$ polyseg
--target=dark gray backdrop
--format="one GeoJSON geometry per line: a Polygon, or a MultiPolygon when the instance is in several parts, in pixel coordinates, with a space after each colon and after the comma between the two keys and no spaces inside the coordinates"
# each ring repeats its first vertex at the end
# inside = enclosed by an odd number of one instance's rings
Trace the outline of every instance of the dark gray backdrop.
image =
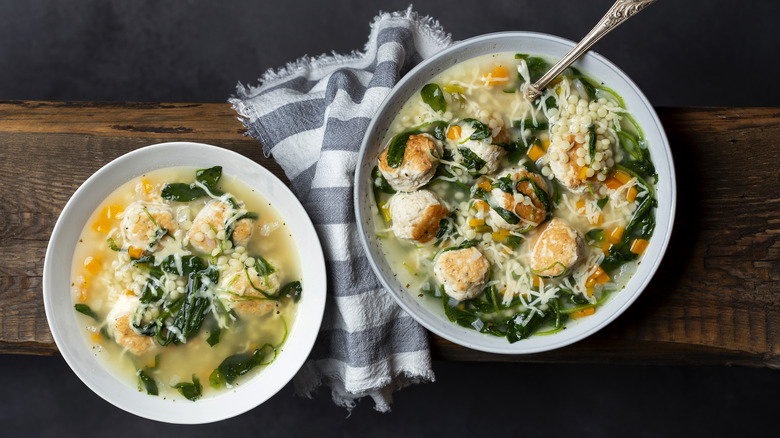
{"type": "MultiPolygon", "coordinates": [[[[351,416],[331,403],[326,390],[311,401],[294,396],[290,386],[262,406],[234,419],[208,426],[178,427],[142,420],[117,409],[95,396],[78,380],[60,357],[0,356],[0,436],[58,435],[165,436],[175,432],[195,436],[226,434],[285,436],[464,436],[493,434],[575,436],[742,436],[774,431],[780,371],[723,367],[666,367],[498,364],[490,363],[434,363],[438,381],[397,392],[392,414],[376,414],[369,399],[361,402],[351,416]]],[[[0,99],[224,102],[233,92],[236,82],[252,83],[265,69],[280,66],[305,54],[343,53],[363,47],[371,18],[378,12],[406,9],[408,0],[368,1],[111,1],[1,0],[0,5],[0,99]]],[[[775,78],[780,41],[775,31],[780,1],[660,0],[594,47],[627,72],[656,106],[777,106],[780,98],[775,78]]],[[[435,17],[457,39],[500,30],[533,30],[579,40],[606,10],[613,0],[566,1],[562,0],[428,0],[415,3],[415,10],[435,17]]]]}

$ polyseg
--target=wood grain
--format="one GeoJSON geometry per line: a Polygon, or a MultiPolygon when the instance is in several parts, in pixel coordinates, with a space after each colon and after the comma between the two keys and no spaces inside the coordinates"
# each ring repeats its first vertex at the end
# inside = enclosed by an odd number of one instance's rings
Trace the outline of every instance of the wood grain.
{"type": "MultiPolygon", "coordinates": [[[[780,149],[780,108],[660,108],[659,113],[672,147],[678,185],[678,210],[670,247],[653,281],[632,307],[604,330],[577,344],[552,352],[520,356],[491,355],[464,348],[431,335],[432,352],[436,359],[542,362],[665,364],[736,364],[780,368],[780,195],[774,154],[780,149]]],[[[0,353],[57,354],[47,326],[41,296],[41,276],[46,245],[57,216],[77,186],[105,163],[131,150],[161,141],[200,141],[232,149],[264,165],[277,175],[283,174],[273,160],[263,157],[258,142],[244,135],[243,127],[227,104],[185,104],[38,102],[0,102],[0,245],[3,256],[0,271],[0,353]]]]}

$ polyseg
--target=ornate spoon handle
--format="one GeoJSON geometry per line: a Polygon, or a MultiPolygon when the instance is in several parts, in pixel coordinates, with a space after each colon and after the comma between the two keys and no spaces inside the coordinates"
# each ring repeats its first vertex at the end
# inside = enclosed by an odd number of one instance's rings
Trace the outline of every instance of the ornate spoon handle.
{"type": "Polygon", "coordinates": [[[656,1],[657,0],[617,0],[595,27],[564,57],[556,64],[534,84],[527,84],[524,88],[524,95],[529,101],[533,101],[540,96],[545,87],[591,47],[598,41],[612,30],[627,20],[635,14],[656,1]]]}

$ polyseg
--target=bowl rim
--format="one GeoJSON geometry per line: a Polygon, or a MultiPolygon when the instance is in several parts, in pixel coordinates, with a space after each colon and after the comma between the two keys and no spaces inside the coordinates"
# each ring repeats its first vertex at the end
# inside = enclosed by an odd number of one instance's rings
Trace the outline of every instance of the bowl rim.
{"type": "Polygon", "coordinates": [[[63,358],[80,380],[100,397],[122,410],[147,419],[176,424],[200,424],[218,421],[236,416],[254,408],[271,398],[289,382],[304,364],[313,348],[324,314],[327,286],[324,254],[314,226],[299,200],[281,180],[260,164],[234,151],[203,143],[179,141],[149,145],[124,154],[110,161],[84,181],[68,200],[56,222],[47,247],[44,264],[42,284],[45,313],[52,336],[63,358]],[[160,396],[153,397],[135,390],[120,378],[113,376],[94,355],[90,354],[84,335],[73,331],[73,324],[76,319],[70,287],[64,288],[53,280],[65,270],[69,281],[73,262],[75,244],[92,213],[119,186],[150,171],[172,167],[202,167],[207,162],[233,166],[224,170],[226,175],[253,175],[253,181],[238,177],[243,183],[256,190],[270,202],[284,220],[293,236],[300,263],[305,296],[299,305],[295,319],[288,327],[288,337],[275,361],[249,380],[213,396],[203,398],[194,403],[184,400],[167,400],[160,396]],[[67,263],[54,262],[57,254],[68,254],[67,263]],[[116,173],[133,174],[128,178],[111,175],[116,173]],[[64,234],[76,228],[75,237],[64,234]],[[70,305],[70,312],[63,307],[65,299],[70,305]],[[151,406],[138,409],[138,402],[151,406]],[[73,223],[77,218],[86,216],[86,220],[73,223]],[[81,342],[74,341],[74,337],[81,338],[81,342]],[[85,349],[90,359],[85,359],[85,349]],[[225,401],[244,402],[239,404],[225,401]]]}
{"type": "MultiPolygon", "coordinates": [[[[369,233],[373,234],[373,230],[367,228],[362,213],[361,185],[368,179],[361,163],[367,159],[370,138],[373,132],[387,120],[380,120],[383,111],[403,89],[431,64],[440,59],[457,54],[470,46],[501,39],[531,39],[544,40],[563,45],[570,49],[576,45],[574,41],[544,33],[525,31],[507,31],[484,34],[460,41],[424,60],[402,77],[379,106],[367,127],[358,156],[353,189],[355,215],[362,246],[374,272],[382,284],[404,311],[433,333],[452,342],[474,350],[499,354],[530,354],[561,348],[586,338],[608,325],[625,311],[643,292],[657,271],[669,244],[675,219],[677,198],[676,175],[669,142],[662,124],[653,106],[636,84],[623,70],[603,56],[591,50],[581,57],[578,63],[588,58],[604,65],[625,81],[646,110],[660,141],[658,148],[663,149],[664,155],[652,157],[657,164],[663,159],[669,171],[668,224],[662,229],[656,228],[651,243],[655,250],[650,270],[628,297],[605,318],[577,335],[556,341],[550,336],[553,340],[537,347],[522,347],[523,340],[513,344],[507,343],[502,346],[483,345],[458,338],[454,329],[446,331],[420,315],[398,295],[399,293],[382,274],[377,262],[372,255],[369,239],[369,233]]],[[[609,305],[616,295],[626,296],[629,291],[626,287],[610,298],[603,306],[609,305]]],[[[452,327],[466,330],[449,321],[444,321],[452,327]]],[[[490,336],[471,330],[483,339],[490,336]]],[[[455,65],[474,57],[458,59],[455,65]]],[[[656,219],[661,210],[656,206],[656,219]]],[[[649,251],[641,259],[646,262],[649,251]]],[[[434,318],[439,317],[426,309],[434,318]]],[[[404,287],[403,293],[411,295],[404,287]]],[[[484,52],[483,55],[500,52],[484,52]]],[[[648,127],[642,126],[647,133],[648,127]]],[[[625,284],[628,285],[635,275],[625,284]]]]}

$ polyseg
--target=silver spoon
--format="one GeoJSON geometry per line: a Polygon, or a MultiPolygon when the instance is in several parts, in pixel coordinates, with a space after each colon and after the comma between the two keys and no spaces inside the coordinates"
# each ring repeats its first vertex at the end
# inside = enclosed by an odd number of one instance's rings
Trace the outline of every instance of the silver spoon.
{"type": "Polygon", "coordinates": [[[542,94],[542,90],[554,79],[559,75],[598,41],[612,30],[627,20],[635,14],[656,1],[657,0],[617,0],[592,30],[564,57],[557,63],[534,84],[528,84],[524,87],[523,92],[526,99],[532,102],[542,94]]]}

